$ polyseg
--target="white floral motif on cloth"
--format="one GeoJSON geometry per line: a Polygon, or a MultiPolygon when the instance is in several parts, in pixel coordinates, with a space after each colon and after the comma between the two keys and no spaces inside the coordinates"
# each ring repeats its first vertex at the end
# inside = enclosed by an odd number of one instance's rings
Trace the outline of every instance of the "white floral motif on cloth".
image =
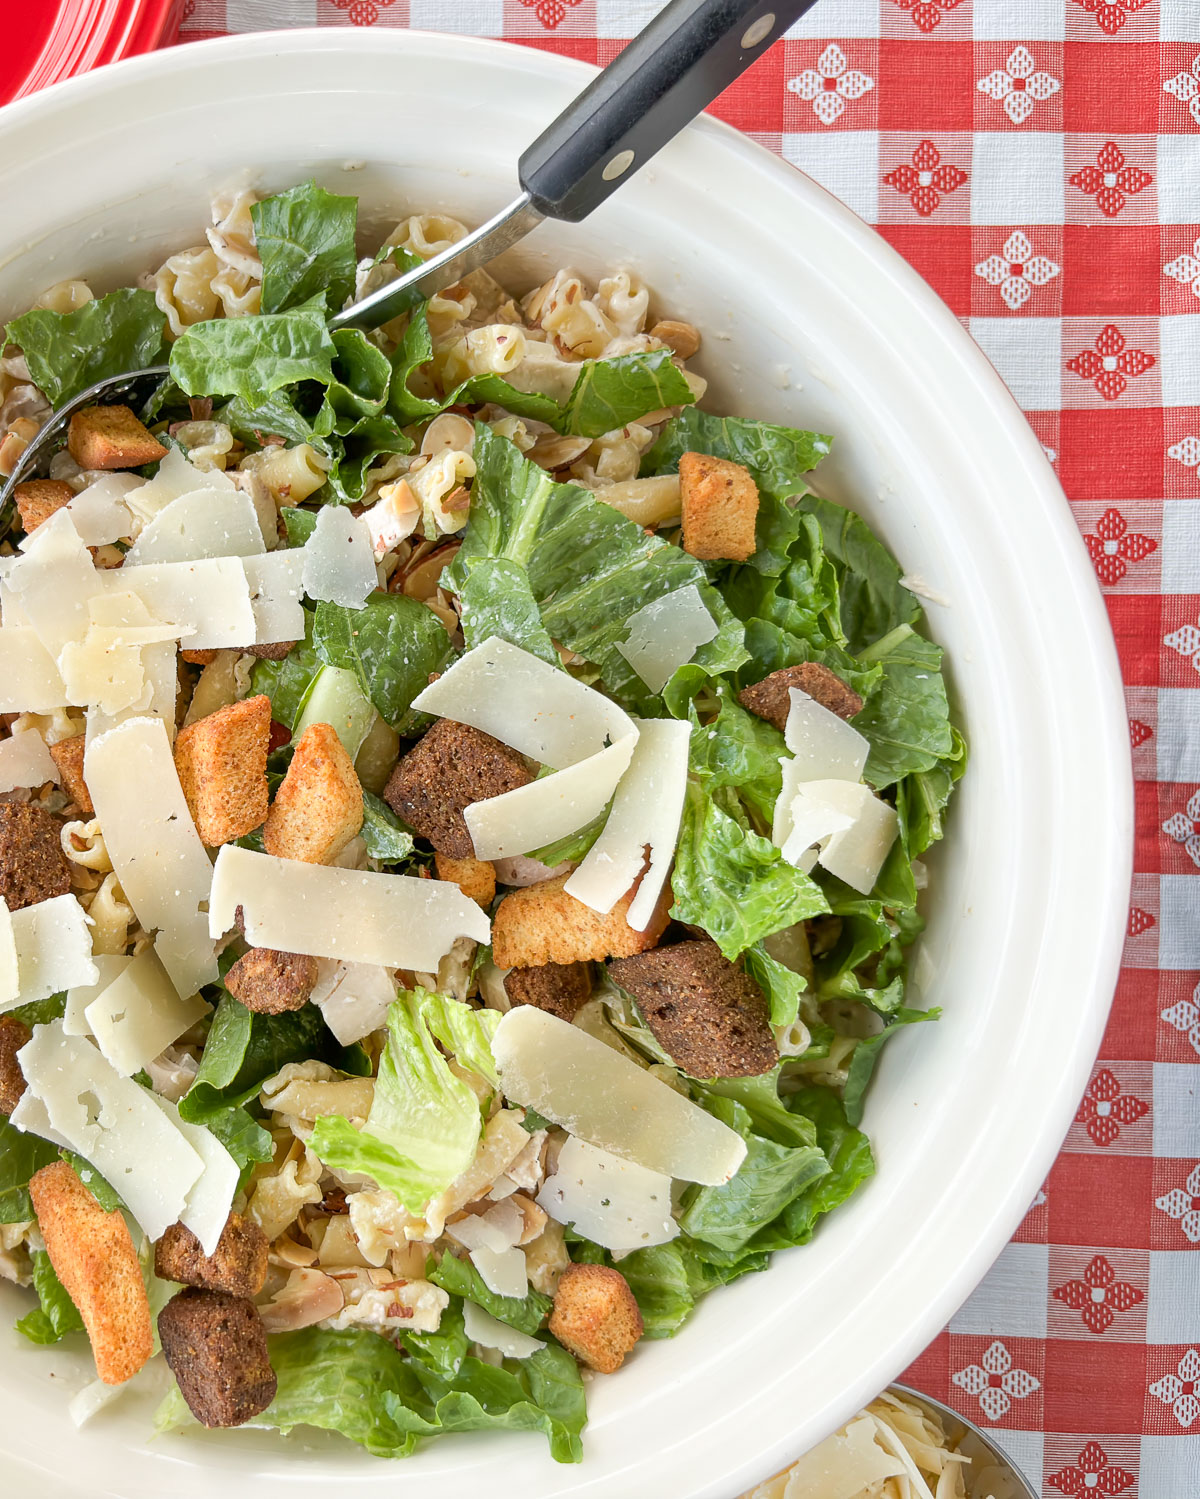
{"type": "Polygon", "coordinates": [[[1185,1236],[1191,1243],[1200,1243],[1200,1163],[1189,1173],[1183,1188],[1175,1188],[1155,1200],[1155,1206],[1171,1218],[1178,1221],[1185,1236]]]}
{"type": "Polygon", "coordinates": [[[1184,813],[1176,812],[1162,824],[1162,830],[1175,842],[1183,846],[1193,862],[1200,868],[1200,792],[1196,792],[1188,801],[1184,813]]]}
{"type": "Polygon", "coordinates": [[[1166,275],[1186,286],[1190,286],[1195,296],[1200,297],[1200,237],[1194,241],[1191,252],[1184,252],[1163,266],[1163,270],[1166,275]]]}
{"type": "Polygon", "coordinates": [[[1149,1385],[1149,1392],[1171,1408],[1177,1422],[1185,1428],[1190,1428],[1200,1415],[1200,1399],[1195,1392],[1196,1385],[1200,1383],[1200,1352],[1191,1347],[1178,1362],[1176,1373],[1165,1376],[1149,1385]]]}
{"type": "Polygon", "coordinates": [[[1039,69],[1031,52],[1025,46],[1018,46],[1009,55],[1003,68],[996,69],[977,81],[977,89],[999,102],[1013,124],[1023,124],[1033,113],[1038,102],[1043,102],[1058,92],[1061,86],[1060,81],[1047,71],[1039,69]]]}
{"type": "Polygon", "coordinates": [[[952,1383],[978,1399],[980,1407],[989,1420],[998,1421],[1008,1412],[1014,1399],[1025,1399],[1040,1387],[1040,1381],[1027,1371],[1014,1367],[1011,1356],[1003,1343],[997,1340],[990,1345],[982,1356],[980,1364],[972,1364],[952,1375],[952,1383]]]}
{"type": "Polygon", "coordinates": [[[824,125],[832,124],[843,114],[847,101],[859,99],[875,86],[875,80],[861,70],[849,68],[847,57],[836,43],[830,43],[820,55],[815,68],[806,69],[787,83],[788,89],[812,105],[813,112],[824,125]]]}
{"type": "Polygon", "coordinates": [[[1034,247],[1023,232],[1016,230],[1005,240],[1000,254],[994,254],[977,263],[974,268],[975,274],[998,288],[1001,296],[1007,306],[1014,311],[1022,307],[1036,288],[1046,284],[1060,274],[1060,266],[1048,257],[1034,253],[1034,247]]]}
{"type": "Polygon", "coordinates": [[[1164,81],[1163,90],[1173,95],[1182,103],[1186,104],[1194,120],[1200,125],[1200,53],[1193,60],[1189,71],[1183,71],[1164,81]]]}
{"type": "Polygon", "coordinates": [[[1200,983],[1198,983],[1190,1000],[1181,1000],[1160,1012],[1160,1018],[1179,1032],[1185,1034],[1193,1049],[1200,1055],[1200,983]]]}

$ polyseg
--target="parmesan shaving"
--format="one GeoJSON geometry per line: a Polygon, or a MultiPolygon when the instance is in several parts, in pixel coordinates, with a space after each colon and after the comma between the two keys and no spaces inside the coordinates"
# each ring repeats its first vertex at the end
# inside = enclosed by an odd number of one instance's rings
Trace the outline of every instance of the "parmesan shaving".
{"type": "Polygon", "coordinates": [[[114,715],[128,709],[143,709],[149,706],[152,689],[147,686],[142,648],[175,640],[178,630],[151,616],[140,596],[129,589],[92,597],[89,601],[90,622],[85,638],[65,644],[58,659],[67,691],[73,700],[96,705],[105,714],[114,715]]]}
{"type": "Polygon", "coordinates": [[[110,473],[93,481],[64,507],[81,540],[89,547],[109,544],[133,534],[136,524],[124,498],[132,489],[140,487],[142,482],[138,476],[124,473],[110,473]]]}
{"type": "Polygon", "coordinates": [[[513,1101],[532,1108],[582,1140],[651,1171],[688,1181],[719,1185],[732,1177],[745,1157],[746,1146],[738,1134],[616,1050],[565,1021],[530,1005],[519,1005],[502,1017],[491,1043],[504,1093],[513,1101]]]}
{"type": "Polygon", "coordinates": [[[91,1034],[86,1017],[87,1008],[124,970],[133,961],[132,957],[121,955],[93,955],[93,962],[97,972],[97,979],[91,983],[71,986],[67,991],[66,1003],[63,1018],[63,1027],[65,1034],[83,1036],[91,1034]]]}
{"type": "Polygon", "coordinates": [[[8,739],[0,741],[0,792],[7,792],[19,787],[39,787],[48,782],[60,782],[60,774],[41,735],[33,729],[16,730],[8,739]]]}
{"type": "Polygon", "coordinates": [[[386,967],[318,959],[318,980],[309,998],[321,1011],[326,1024],[341,1045],[350,1045],[384,1025],[388,1007],[396,996],[397,988],[393,974],[386,967]]]}
{"type": "Polygon", "coordinates": [[[218,977],[215,955],[202,905],[208,898],[213,871],[191,818],[175,769],[166,728],[161,719],[134,717],[96,737],[87,747],[84,772],[109,853],[123,891],[146,931],[157,931],[156,951],[179,995],[187,997],[218,977]]]}
{"type": "Polygon", "coordinates": [[[170,502],[146,524],[126,556],[125,566],[178,562],[227,557],[250,557],[265,552],[262,534],[253,502],[248,495],[234,489],[204,488],[187,491],[170,502]]]}
{"type": "Polygon", "coordinates": [[[175,626],[175,636],[187,636],[190,649],[237,648],[253,641],[255,626],[246,571],[240,559],[231,556],[180,562],[155,563],[94,574],[110,590],[134,590],[142,599],[151,615],[175,626]]]}
{"type": "Polygon", "coordinates": [[[305,560],[302,549],[286,549],[259,556],[243,557],[243,567],[247,578],[254,621],[254,644],[265,644],[304,639],[306,620],[300,601],[304,590],[303,579],[305,560]]]}
{"type": "Polygon", "coordinates": [[[490,939],[490,923],[486,914],[453,883],[309,864],[253,852],[228,844],[220,849],[212,879],[208,918],[210,935],[218,938],[233,926],[236,908],[242,905],[246,939],[253,945],[356,963],[433,972],[460,935],[486,944],[490,939]]]}
{"type": "Polygon", "coordinates": [[[125,1077],[142,1070],[169,1045],[207,1013],[211,1007],[197,994],[181,1000],[152,948],[131,959],[85,1008],[85,1020],[103,1055],[125,1077]]]}
{"type": "Polygon", "coordinates": [[[804,782],[796,791],[790,806],[790,829],[781,848],[785,859],[799,865],[804,851],[818,843],[817,861],[836,877],[864,895],[870,893],[900,828],[895,810],[873,794],[869,786],[837,780],[804,782]]]}
{"type": "Polygon", "coordinates": [[[155,1102],[203,1162],[202,1174],[188,1192],[186,1206],[179,1221],[196,1236],[206,1257],[214,1254],[227,1221],[240,1176],[238,1164],[223,1145],[209,1129],[182,1119],[174,1103],[156,1094],[150,1094],[155,1102]]]}
{"type": "Polygon", "coordinates": [[[644,870],[648,848],[650,861],[626,916],[629,926],[642,932],[652,917],[674,856],[686,790],[690,727],[687,722],[664,719],[637,721],[639,737],[628,769],[621,778],[602,834],[565,884],[566,892],[603,915],[608,913],[644,870]]]}
{"type": "Polygon", "coordinates": [[[789,691],[790,705],[785,727],[785,742],[797,762],[796,775],[803,781],[830,780],[860,781],[869,751],[868,741],[853,726],[802,691],[792,687],[789,691]]]}
{"type": "Polygon", "coordinates": [[[528,1295],[528,1279],[525,1255],[520,1248],[510,1246],[498,1250],[483,1245],[471,1251],[470,1257],[486,1287],[495,1295],[520,1299],[528,1295]]]}
{"type": "Polygon", "coordinates": [[[89,601],[104,589],[104,574],[96,572],[89,554],[64,509],[53,514],[22,542],[22,553],[5,572],[5,594],[14,598],[49,654],[56,659],[66,644],[83,638],[90,624],[89,601]]]}
{"type": "MultiPolygon", "coordinates": [[[[10,914],[12,944],[15,948],[18,976],[18,994],[6,999],[3,994],[11,992],[11,966],[8,967],[9,988],[0,991],[0,1010],[41,1000],[75,986],[95,982],[99,975],[93,960],[88,917],[74,895],[66,894],[27,906],[10,914]]],[[[8,945],[0,936],[0,950],[8,945]]]]}
{"type": "Polygon", "coordinates": [[[628,633],[625,642],[617,642],[616,647],[652,693],[660,693],[677,669],[691,660],[699,647],[715,638],[718,632],[717,624],[704,604],[697,585],[692,584],[656,599],[638,610],[628,619],[628,633]]]}
{"type": "Polygon", "coordinates": [[[15,627],[8,622],[9,611],[6,604],[4,628],[0,628],[0,712],[25,712],[48,713],[59,707],[73,704],[55,661],[31,627],[15,627]]]}
{"type": "Polygon", "coordinates": [[[577,1139],[569,1137],[560,1152],[554,1174],[546,1179],[537,1197],[538,1204],[554,1220],[565,1226],[573,1225],[576,1232],[618,1255],[671,1241],[678,1235],[679,1227],[671,1212],[671,1178],[577,1139]]]}
{"type": "Polygon", "coordinates": [[[174,500],[192,490],[234,489],[233,480],[219,470],[201,471],[192,464],[178,447],[172,447],[158,465],[154,478],[128,491],[125,498],[128,508],[141,525],[148,522],[174,500]]]}
{"type": "Polygon", "coordinates": [[[508,1357],[520,1359],[528,1357],[544,1348],[545,1343],[504,1324],[471,1301],[463,1300],[464,1329],[471,1342],[485,1348],[493,1349],[508,1357]]]}
{"type": "Polygon", "coordinates": [[[345,506],[325,505],[318,512],[315,526],[304,547],[303,583],[305,592],[313,599],[330,601],[350,608],[362,608],[370,594],[378,587],[371,532],[362,519],[354,515],[345,506]]]}

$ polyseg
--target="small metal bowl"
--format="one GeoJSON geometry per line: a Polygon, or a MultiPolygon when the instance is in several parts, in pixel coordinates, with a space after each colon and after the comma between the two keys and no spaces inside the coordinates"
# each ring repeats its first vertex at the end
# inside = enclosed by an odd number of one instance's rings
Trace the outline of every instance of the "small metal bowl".
{"type": "Polygon", "coordinates": [[[1038,1495],[1011,1459],[984,1430],[947,1405],[909,1386],[894,1383],[890,1388],[892,1392],[924,1408],[941,1422],[951,1446],[971,1460],[964,1477],[970,1499],[1040,1499],[1038,1495]]]}

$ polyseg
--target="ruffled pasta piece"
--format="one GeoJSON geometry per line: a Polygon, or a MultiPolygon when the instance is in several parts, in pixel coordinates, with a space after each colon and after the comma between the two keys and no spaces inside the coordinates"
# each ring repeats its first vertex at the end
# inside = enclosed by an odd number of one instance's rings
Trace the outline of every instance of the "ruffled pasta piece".
{"type": "Polygon", "coordinates": [[[261,281],[232,267],[224,267],[213,280],[212,287],[220,301],[223,313],[227,317],[258,314],[261,310],[261,281]]]}
{"type": "Polygon", "coordinates": [[[94,294],[87,283],[80,279],[67,279],[54,284],[42,292],[31,305],[35,309],[43,309],[62,314],[74,312],[94,299],[94,294]]]}
{"type": "Polygon", "coordinates": [[[425,1279],[388,1281],[379,1286],[357,1278],[343,1283],[345,1305],[341,1311],[320,1325],[335,1330],[358,1327],[384,1334],[395,1331],[433,1332],[438,1329],[442,1314],[449,1304],[449,1294],[425,1279]]]}
{"type": "Polygon", "coordinates": [[[393,1251],[406,1246],[409,1236],[406,1230],[416,1224],[393,1193],[382,1189],[373,1189],[348,1194],[346,1199],[350,1222],[362,1254],[369,1265],[382,1267],[393,1251]]]}
{"type": "Polygon", "coordinates": [[[446,449],[432,456],[421,468],[410,470],[407,481],[410,491],[420,506],[427,537],[454,533],[463,529],[468,518],[469,500],[463,481],[474,478],[476,465],[471,453],[459,450],[446,449]]]}
{"type": "Polygon", "coordinates": [[[645,528],[656,527],[679,520],[681,512],[681,498],[678,474],[627,480],[595,487],[596,498],[610,505],[631,520],[645,528]]]}
{"type": "Polygon", "coordinates": [[[564,1228],[553,1220],[548,1219],[541,1233],[525,1247],[526,1268],[530,1285],[542,1294],[553,1295],[559,1279],[570,1261],[565,1242],[564,1228]]]}
{"type": "Polygon", "coordinates": [[[188,459],[196,468],[206,472],[225,469],[228,455],[234,446],[234,438],[231,429],[222,422],[198,421],[181,422],[172,428],[171,434],[187,451],[188,459]]]}
{"type": "Polygon", "coordinates": [[[85,905],[92,924],[92,948],[94,954],[111,955],[123,955],[129,946],[130,932],[136,918],[132,908],[126,900],[115,872],[105,875],[98,889],[89,897],[81,895],[81,900],[85,905]]]}
{"type": "Polygon", "coordinates": [[[63,853],[70,863],[105,874],[112,871],[113,866],[105,844],[98,819],[86,821],[78,820],[65,823],[60,831],[60,840],[63,853]]]}
{"type": "Polygon", "coordinates": [[[251,209],[259,200],[257,192],[244,188],[216,194],[211,201],[212,226],[205,231],[210,246],[221,267],[237,270],[249,279],[261,282],[262,267],[256,246],[251,209]]]}
{"type": "Polygon", "coordinates": [[[617,326],[592,297],[591,290],[575,272],[561,269],[553,278],[528,296],[522,305],[527,321],[543,329],[555,342],[560,351],[580,360],[601,357],[605,349],[619,333],[617,326]]]}
{"type": "Polygon", "coordinates": [[[303,1207],[321,1201],[323,1194],[320,1184],[323,1168],[319,1160],[298,1140],[294,1140],[279,1162],[258,1172],[246,1211],[272,1242],[294,1221],[303,1207]]]}
{"type": "Polygon", "coordinates": [[[466,226],[451,216],[432,213],[412,215],[401,220],[383,243],[388,248],[398,247],[426,259],[432,258],[463,238],[468,232],[466,226]]]}
{"type": "Polygon", "coordinates": [[[278,1124],[284,1125],[300,1138],[306,1138],[318,1118],[324,1115],[340,1115],[359,1126],[366,1120],[374,1096],[374,1082],[372,1078],[346,1077],[320,1061],[287,1064],[274,1076],[263,1083],[260,1094],[263,1106],[274,1113],[278,1124]]]}
{"type": "Polygon", "coordinates": [[[528,1136],[512,1110],[500,1110],[489,1120],[474,1162],[446,1190],[427,1205],[423,1222],[416,1220],[406,1231],[410,1238],[430,1242],[439,1238],[444,1230],[446,1219],[489,1191],[499,1177],[506,1172],[528,1142],[528,1136]]]}
{"type": "Polygon", "coordinates": [[[626,483],[637,478],[642,454],[652,446],[655,434],[649,427],[635,421],[620,429],[604,434],[593,441],[584,455],[572,468],[572,474],[591,488],[598,488],[606,484],[626,483]]]}
{"type": "Polygon", "coordinates": [[[600,280],[594,299],[595,306],[616,328],[618,335],[625,336],[640,334],[644,331],[649,307],[649,290],[638,276],[628,271],[622,271],[600,280]]]}
{"type": "Polygon", "coordinates": [[[221,300],[212,284],[222,268],[214,251],[208,247],[197,247],[176,253],[168,258],[154,275],[153,286],[156,303],[166,317],[171,336],[177,339],[189,325],[215,318],[221,300]]]}
{"type": "Polygon", "coordinates": [[[278,506],[294,506],[308,498],[324,485],[332,461],[307,443],[301,443],[290,447],[273,445],[247,455],[241,466],[243,472],[251,473],[264,484],[278,506]]]}
{"type": "Polygon", "coordinates": [[[471,376],[493,373],[508,378],[525,357],[527,342],[524,330],[507,324],[491,324],[474,329],[435,353],[433,364],[434,372],[446,391],[450,390],[471,376]]]}

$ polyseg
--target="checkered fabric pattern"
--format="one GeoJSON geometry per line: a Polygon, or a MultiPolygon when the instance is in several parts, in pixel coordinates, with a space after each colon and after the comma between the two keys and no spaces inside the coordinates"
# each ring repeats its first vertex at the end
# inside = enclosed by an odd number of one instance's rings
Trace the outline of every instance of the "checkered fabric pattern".
{"type": "MultiPolygon", "coordinates": [[[[1123,663],[1137,778],[1136,872],[1122,977],[1099,1061],[1049,1181],[986,1280],[909,1372],[908,1379],[993,1429],[1046,1499],[1093,1493],[1139,1499],[1197,1499],[1200,1487],[1200,0],[825,0],[716,104],[716,112],[820,181],[880,231],[955,310],[1012,388],[1059,473],[1107,600],[1123,663]]],[[[660,7],[659,0],[189,0],[183,38],[298,25],[410,26],[495,36],[605,64],[660,7]]]]}

